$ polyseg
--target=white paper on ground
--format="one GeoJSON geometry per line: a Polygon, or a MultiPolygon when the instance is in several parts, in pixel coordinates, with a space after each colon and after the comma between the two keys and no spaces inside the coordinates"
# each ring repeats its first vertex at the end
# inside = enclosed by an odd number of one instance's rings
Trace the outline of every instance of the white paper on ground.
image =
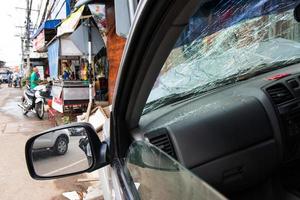
{"type": "Polygon", "coordinates": [[[62,195],[70,200],[80,200],[80,196],[78,195],[76,191],[71,191],[73,192],[66,192],[62,194],[62,195]]]}

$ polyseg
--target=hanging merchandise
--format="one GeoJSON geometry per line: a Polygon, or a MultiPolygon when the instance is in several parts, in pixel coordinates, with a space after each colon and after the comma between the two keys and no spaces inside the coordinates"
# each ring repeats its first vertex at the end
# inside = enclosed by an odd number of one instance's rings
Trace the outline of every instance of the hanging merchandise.
{"type": "Polygon", "coordinates": [[[101,4],[89,4],[88,6],[98,27],[102,35],[106,33],[107,31],[107,23],[105,11],[105,5],[101,4]]]}
{"type": "Polygon", "coordinates": [[[83,65],[81,71],[81,80],[86,81],[88,80],[88,63],[87,62],[83,62],[83,65]]]}
{"type": "Polygon", "coordinates": [[[52,43],[52,44],[48,46],[48,56],[49,66],[50,78],[52,79],[56,79],[58,78],[58,74],[59,58],[59,41],[57,40],[52,43]]]}

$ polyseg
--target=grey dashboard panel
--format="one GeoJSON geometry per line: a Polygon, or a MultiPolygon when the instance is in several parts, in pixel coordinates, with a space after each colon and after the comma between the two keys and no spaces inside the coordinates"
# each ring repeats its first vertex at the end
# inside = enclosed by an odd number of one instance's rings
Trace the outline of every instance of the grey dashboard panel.
{"type": "MultiPolygon", "coordinates": [[[[299,86],[300,82],[299,70],[300,64],[291,66],[260,75],[250,79],[215,90],[197,97],[166,106],[142,116],[139,129],[136,132],[146,136],[149,134],[155,134],[155,130],[159,130],[166,129],[173,144],[177,159],[188,168],[200,177],[219,189],[227,192],[235,188],[238,189],[257,183],[275,171],[280,165],[286,161],[282,155],[285,153],[284,149],[286,145],[284,139],[286,134],[281,125],[282,118],[278,114],[278,110],[264,89],[279,82],[284,83],[294,77],[299,77],[299,86]],[[291,74],[285,79],[275,80],[269,79],[279,74],[291,74]]],[[[284,105],[290,105],[298,104],[299,99],[295,99],[284,105]]],[[[279,108],[284,107],[280,104],[279,108]]]]}
{"type": "Polygon", "coordinates": [[[278,165],[279,159],[278,155],[279,155],[278,149],[275,140],[270,140],[265,142],[237,152],[223,157],[203,165],[191,169],[193,172],[219,190],[219,191],[229,193],[247,188],[255,183],[264,181],[269,176],[274,172],[278,165]]]}
{"type": "Polygon", "coordinates": [[[191,168],[205,163],[234,152],[264,141],[273,137],[272,129],[268,118],[263,107],[258,100],[252,97],[241,97],[233,96],[231,97],[223,96],[223,98],[219,98],[207,104],[198,105],[198,110],[195,110],[195,113],[190,114],[179,123],[175,123],[169,126],[169,131],[175,145],[176,149],[180,149],[178,156],[180,160],[186,167],[191,168]]]}

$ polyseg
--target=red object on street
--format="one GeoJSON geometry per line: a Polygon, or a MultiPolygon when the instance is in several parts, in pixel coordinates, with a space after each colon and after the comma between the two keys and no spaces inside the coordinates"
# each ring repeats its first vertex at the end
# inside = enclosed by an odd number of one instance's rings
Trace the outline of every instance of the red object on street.
{"type": "Polygon", "coordinates": [[[278,74],[270,77],[266,79],[271,80],[278,80],[288,76],[292,74],[286,73],[281,73],[283,74],[278,74]]]}
{"type": "Polygon", "coordinates": [[[49,107],[52,107],[52,99],[49,99],[48,102],[47,102],[49,107]]]}

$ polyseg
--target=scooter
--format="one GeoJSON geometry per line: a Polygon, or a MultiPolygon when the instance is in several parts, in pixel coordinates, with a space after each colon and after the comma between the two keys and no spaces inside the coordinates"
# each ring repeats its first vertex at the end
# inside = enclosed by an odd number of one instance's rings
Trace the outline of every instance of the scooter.
{"type": "Polygon", "coordinates": [[[90,146],[88,137],[83,137],[85,138],[81,138],[79,141],[79,146],[86,155],[88,160],[88,164],[91,165],[93,161],[92,153],[91,152],[91,148],[90,146]]]}
{"type": "Polygon", "coordinates": [[[19,83],[19,77],[15,77],[13,80],[13,85],[15,88],[18,87],[19,83]]]}
{"type": "Polygon", "coordinates": [[[12,79],[10,77],[8,80],[8,87],[12,87],[12,79]]]}
{"type": "Polygon", "coordinates": [[[22,99],[22,103],[18,104],[19,107],[22,108],[23,114],[26,115],[29,111],[35,113],[39,119],[43,119],[45,110],[44,112],[45,98],[47,98],[49,95],[50,97],[51,85],[47,84],[48,85],[42,85],[36,86],[32,91],[28,85],[25,86],[27,87],[24,91],[22,99]]]}

